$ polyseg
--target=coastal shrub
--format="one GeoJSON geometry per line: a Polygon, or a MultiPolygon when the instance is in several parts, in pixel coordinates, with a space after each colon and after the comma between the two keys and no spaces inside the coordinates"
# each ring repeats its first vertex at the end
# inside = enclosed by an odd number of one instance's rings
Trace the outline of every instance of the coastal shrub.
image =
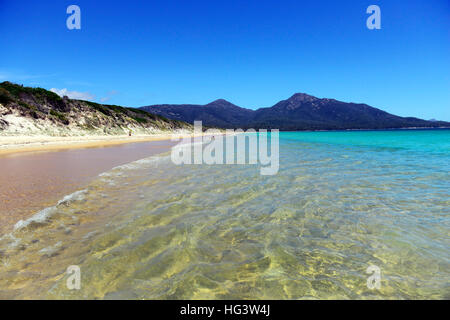
{"type": "Polygon", "coordinates": [[[108,108],[103,105],[94,102],[82,100],[77,100],[88,105],[94,109],[108,116],[112,116],[112,114],[110,110],[108,110],[108,108]]]}
{"type": "Polygon", "coordinates": [[[28,109],[36,112],[37,111],[39,110],[34,106],[28,104],[22,101],[18,101],[18,104],[22,107],[26,109],[28,109]]]}
{"type": "Polygon", "coordinates": [[[137,121],[137,122],[141,124],[149,122],[147,121],[149,120],[144,118],[133,116],[132,116],[133,119],[137,121]]]}
{"type": "Polygon", "coordinates": [[[22,85],[15,84],[7,81],[0,83],[0,87],[6,90],[13,96],[17,98],[19,97],[21,93],[25,93],[30,95],[34,95],[37,99],[42,100],[45,98],[49,100],[57,101],[62,100],[60,96],[55,93],[42,88],[36,87],[37,88],[29,87],[25,87],[22,85]]]}
{"type": "Polygon", "coordinates": [[[104,105],[89,101],[79,100],[81,102],[85,103],[96,110],[108,116],[113,116],[113,113],[120,113],[127,114],[127,108],[115,105],[104,105]]]}
{"type": "Polygon", "coordinates": [[[75,112],[84,110],[82,106],[93,111],[99,111],[93,119],[89,119],[85,128],[92,130],[105,125],[118,126],[122,125],[127,126],[130,121],[136,122],[145,127],[151,126],[160,129],[177,128],[190,127],[186,123],[175,120],[170,120],[162,116],[159,116],[141,109],[127,107],[123,107],[116,105],[105,105],[89,101],[73,99],[63,100],[60,96],[53,92],[40,88],[26,87],[6,81],[0,83],[0,103],[4,105],[10,104],[15,101],[18,105],[17,108],[21,115],[41,119],[50,118],[68,125],[70,122],[67,116],[67,112],[73,109],[75,112]],[[108,119],[100,115],[100,113],[108,117],[108,119]],[[47,113],[49,106],[51,111],[47,113]]]}
{"type": "Polygon", "coordinates": [[[69,121],[64,114],[61,113],[54,110],[52,110],[51,109],[50,114],[55,117],[63,123],[65,124],[69,124],[69,121]]]}
{"type": "Polygon", "coordinates": [[[156,115],[147,111],[141,109],[128,107],[126,109],[133,112],[144,116],[153,120],[162,120],[166,122],[169,122],[169,120],[160,115],[156,115]]]}
{"type": "Polygon", "coordinates": [[[127,111],[126,113],[126,108],[120,106],[114,105],[102,105],[105,107],[113,110],[118,113],[125,113],[126,115],[127,111]]]}
{"type": "Polygon", "coordinates": [[[94,131],[96,128],[90,123],[85,123],[87,124],[80,125],[80,127],[88,131],[94,131]]]}
{"type": "Polygon", "coordinates": [[[0,83],[0,87],[8,91],[9,93],[15,97],[18,97],[20,92],[23,90],[23,86],[17,85],[7,81],[0,83]]]}
{"type": "Polygon", "coordinates": [[[51,101],[61,101],[62,99],[59,95],[51,91],[38,87],[36,88],[29,88],[32,89],[28,92],[32,94],[33,94],[39,98],[44,98],[51,101]]]}
{"type": "Polygon", "coordinates": [[[132,113],[137,113],[147,116],[152,115],[154,115],[150,113],[141,109],[128,107],[129,108],[125,108],[128,110],[134,112],[132,113]]]}
{"type": "Polygon", "coordinates": [[[173,120],[170,120],[167,118],[161,115],[160,116],[159,114],[158,119],[163,121],[166,122],[170,122],[173,120]]]}
{"type": "Polygon", "coordinates": [[[6,89],[0,87],[0,103],[4,105],[5,105],[10,102],[14,100],[12,96],[10,94],[6,89]]]}

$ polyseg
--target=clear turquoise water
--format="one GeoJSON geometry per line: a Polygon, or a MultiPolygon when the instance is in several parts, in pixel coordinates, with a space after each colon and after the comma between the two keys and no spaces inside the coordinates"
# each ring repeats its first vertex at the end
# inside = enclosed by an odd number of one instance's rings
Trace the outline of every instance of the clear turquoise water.
{"type": "Polygon", "coordinates": [[[309,132],[280,132],[280,170],[276,176],[261,176],[257,165],[191,165],[175,166],[166,154],[116,168],[100,176],[84,190],[61,201],[0,240],[0,297],[25,298],[233,299],[450,299],[450,130],[399,130],[393,131],[309,132]],[[65,269],[70,265],[80,265],[82,278],[81,290],[67,290],[65,269]],[[372,264],[381,269],[381,289],[370,290],[367,286],[366,269],[372,264]]]}

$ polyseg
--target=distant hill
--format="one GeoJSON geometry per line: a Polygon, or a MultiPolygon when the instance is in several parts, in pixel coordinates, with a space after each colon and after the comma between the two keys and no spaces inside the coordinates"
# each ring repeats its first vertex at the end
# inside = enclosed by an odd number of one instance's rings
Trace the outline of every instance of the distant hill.
{"type": "Polygon", "coordinates": [[[195,120],[202,120],[204,126],[215,126],[225,128],[277,128],[281,130],[332,130],[355,129],[383,129],[421,127],[429,128],[442,127],[450,127],[450,123],[441,121],[429,121],[411,117],[402,117],[393,115],[365,104],[343,102],[332,99],[321,99],[302,93],[297,93],[288,99],[281,101],[269,108],[261,108],[257,110],[252,110],[239,107],[225,100],[220,99],[205,105],[156,105],[140,107],[142,109],[172,119],[180,120],[191,123],[195,120]]]}
{"type": "Polygon", "coordinates": [[[153,113],[161,115],[170,119],[174,119],[187,122],[192,124],[194,120],[202,120],[204,126],[227,128],[232,128],[248,122],[248,120],[252,118],[254,111],[252,110],[239,107],[223,99],[219,99],[205,105],[194,105],[190,104],[176,105],[154,105],[140,108],[140,109],[153,113]]]}
{"type": "Polygon", "coordinates": [[[103,134],[119,135],[128,134],[131,130],[132,134],[145,134],[181,130],[191,130],[193,126],[181,121],[168,119],[162,116],[152,114],[143,110],[112,105],[105,105],[87,101],[71,99],[59,96],[55,93],[41,88],[26,87],[8,82],[1,82],[0,87],[0,134],[5,135],[24,134],[65,135],[70,136],[92,134],[103,134]]]}

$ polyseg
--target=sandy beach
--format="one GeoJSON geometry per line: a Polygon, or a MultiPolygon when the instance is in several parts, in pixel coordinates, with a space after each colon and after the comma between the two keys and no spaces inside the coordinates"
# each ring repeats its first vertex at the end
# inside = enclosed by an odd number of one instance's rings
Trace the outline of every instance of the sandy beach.
{"type": "Polygon", "coordinates": [[[74,137],[22,136],[6,136],[0,137],[0,234],[10,231],[17,221],[24,219],[45,208],[53,205],[64,196],[81,189],[99,174],[117,166],[168,151],[178,142],[171,141],[171,134],[154,134],[156,135],[128,136],[96,136],[74,137]]]}
{"type": "MultiPolygon", "coordinates": [[[[127,143],[155,141],[168,140],[172,139],[172,134],[169,133],[165,134],[143,135],[135,135],[131,136],[125,135],[119,135],[113,136],[109,135],[77,136],[58,137],[56,136],[42,136],[38,135],[32,136],[0,136],[0,155],[12,154],[25,152],[48,151],[54,151],[80,148],[103,147],[112,146],[127,143]]],[[[185,134],[184,136],[189,136],[185,134]]]]}

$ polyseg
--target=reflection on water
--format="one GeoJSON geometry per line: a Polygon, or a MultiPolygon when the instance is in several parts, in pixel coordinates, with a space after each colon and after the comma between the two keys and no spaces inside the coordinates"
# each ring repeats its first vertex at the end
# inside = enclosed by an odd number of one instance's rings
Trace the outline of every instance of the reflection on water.
{"type": "MultiPolygon", "coordinates": [[[[351,141],[345,144],[347,133],[334,133],[341,143],[320,137],[320,133],[281,133],[280,138],[280,172],[274,176],[261,176],[257,166],[247,165],[173,165],[168,155],[149,158],[116,168],[101,175],[85,189],[63,199],[56,206],[39,213],[29,220],[16,223],[16,230],[0,238],[0,298],[18,298],[77,299],[81,298],[130,299],[319,299],[426,298],[449,299],[450,261],[448,250],[450,244],[449,193],[450,150],[445,142],[440,146],[423,143],[423,147],[399,145],[398,140],[437,140],[436,133],[419,133],[412,130],[408,139],[401,133],[392,132],[387,142],[397,138],[396,143],[354,143],[362,133],[354,132],[351,141]],[[77,264],[81,269],[81,290],[68,290],[66,286],[66,268],[77,264]],[[381,270],[381,290],[371,290],[366,287],[366,268],[376,264],[381,270]]],[[[437,135],[443,141],[450,141],[448,131],[437,135]]],[[[372,133],[376,139],[387,139],[372,133]]]]}

